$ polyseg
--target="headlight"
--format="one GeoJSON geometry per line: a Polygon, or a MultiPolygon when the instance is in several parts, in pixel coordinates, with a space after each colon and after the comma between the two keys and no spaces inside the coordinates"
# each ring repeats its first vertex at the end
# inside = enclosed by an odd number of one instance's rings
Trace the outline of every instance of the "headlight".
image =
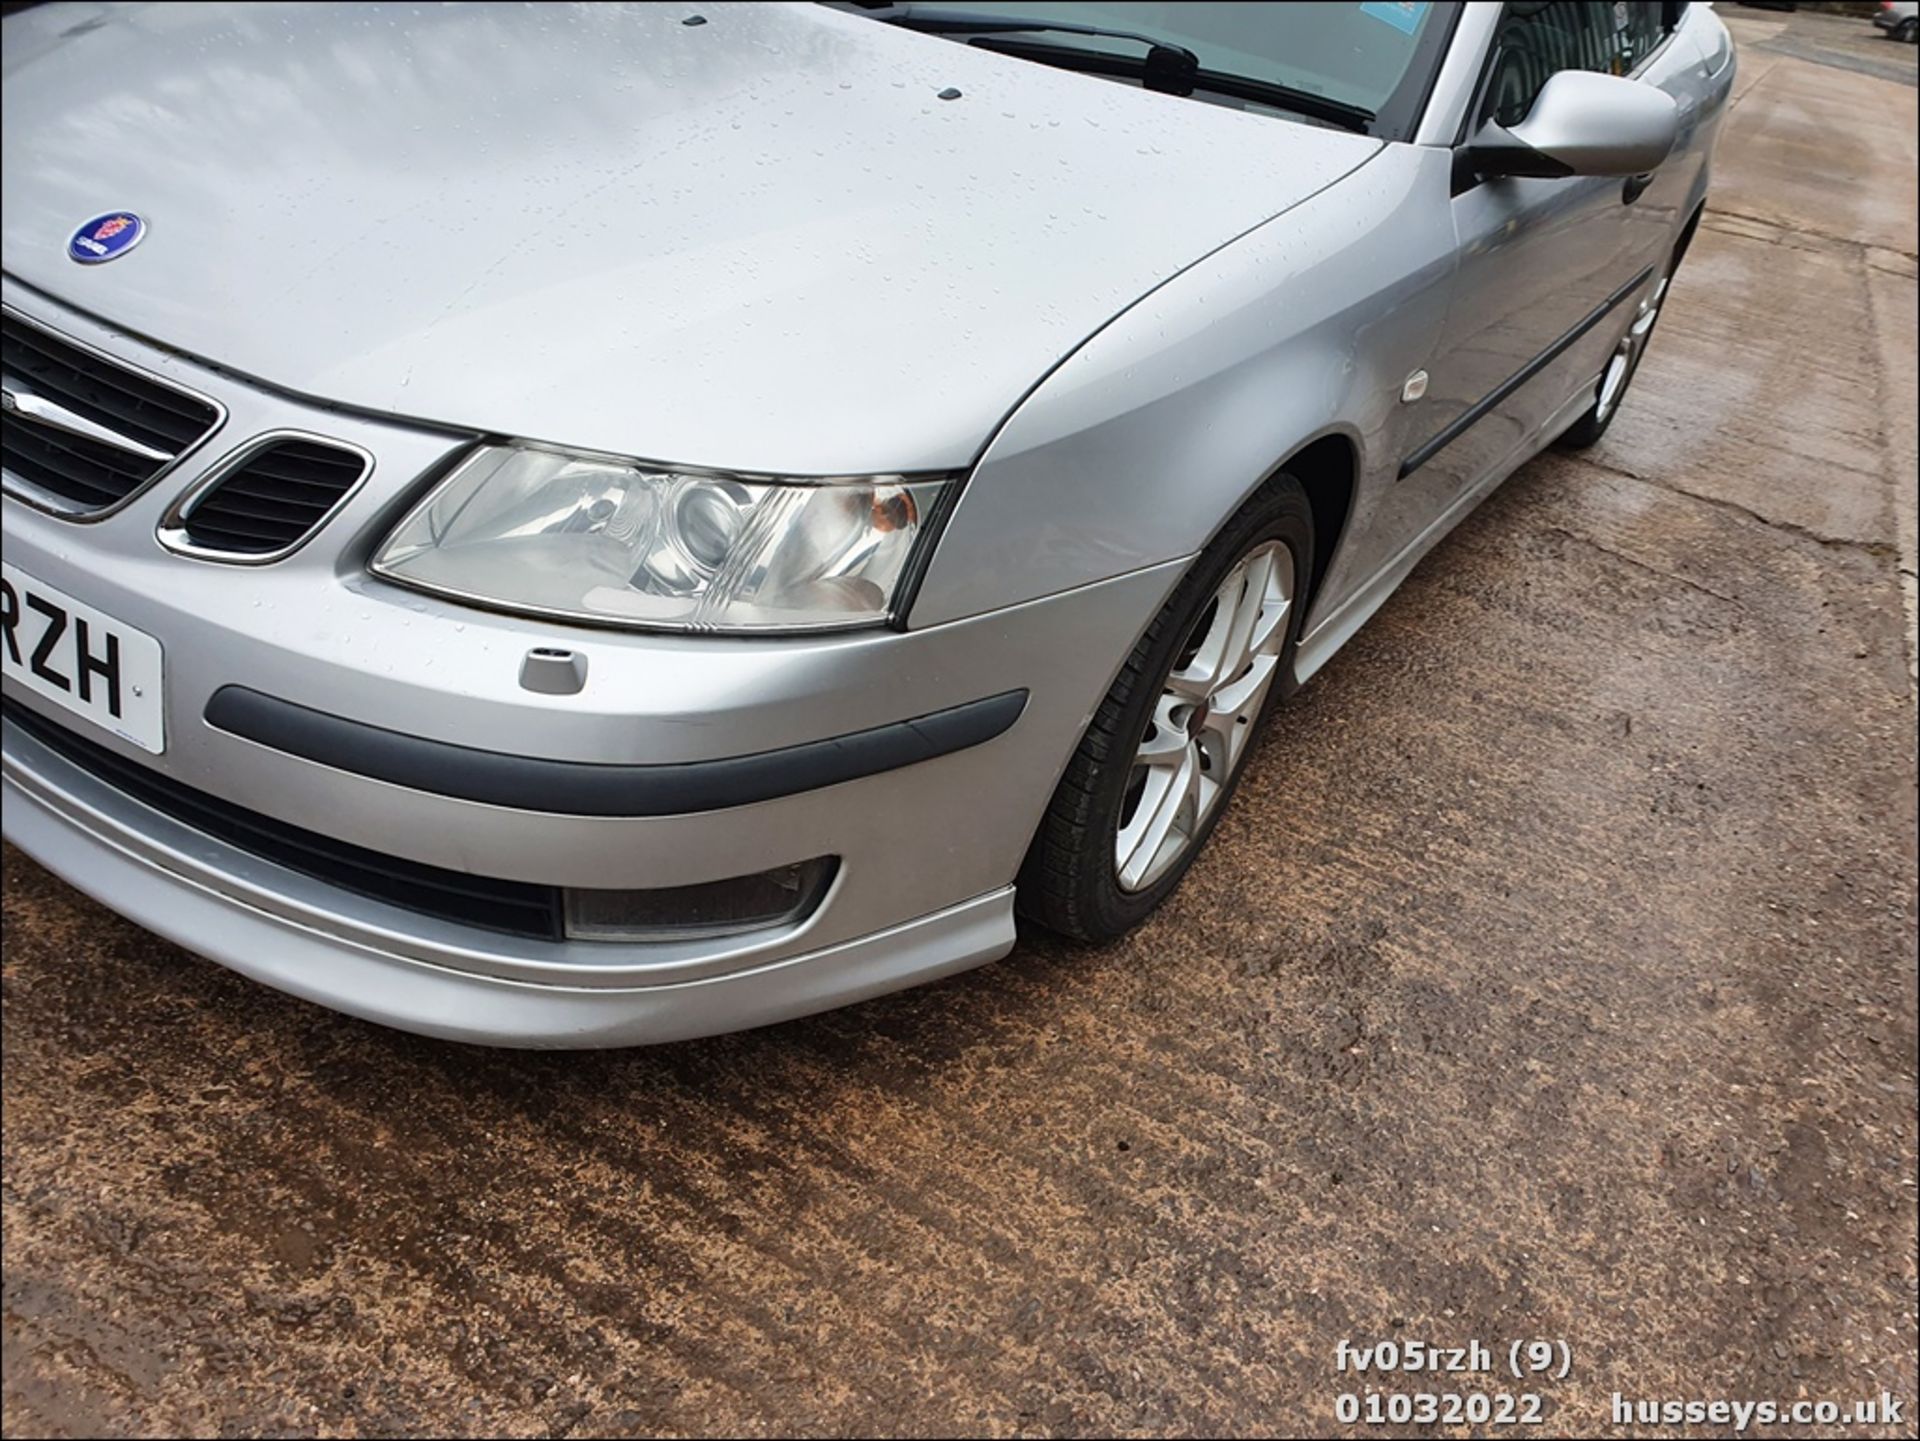
{"type": "Polygon", "coordinates": [[[374,571],[397,582],[503,609],[638,628],[710,631],[818,630],[875,624],[890,619],[900,583],[947,482],[891,476],[829,481],[787,482],[665,470],[635,462],[522,447],[489,447],[474,454],[413,509],[388,537],[371,564],[374,571]]]}

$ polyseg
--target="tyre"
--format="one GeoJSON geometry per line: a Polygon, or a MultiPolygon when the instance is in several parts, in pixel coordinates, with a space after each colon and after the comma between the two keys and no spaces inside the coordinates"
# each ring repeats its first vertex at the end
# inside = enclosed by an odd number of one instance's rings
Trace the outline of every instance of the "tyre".
{"type": "Polygon", "coordinates": [[[1089,725],[1049,804],[1017,881],[1020,914],[1062,935],[1091,943],[1115,938],[1137,925],[1174,890],[1218,823],[1289,666],[1315,556],[1310,504],[1298,481],[1282,473],[1268,483],[1232,518],[1189,571],[1139,640],[1089,725]]]}
{"type": "Polygon", "coordinates": [[[1920,41],[1920,18],[1909,18],[1902,21],[1893,32],[1894,38],[1902,42],[1912,44],[1920,41]]]}
{"type": "Polygon", "coordinates": [[[1591,447],[1605,434],[1614,419],[1646,351],[1668,290],[1694,230],[1691,223],[1620,341],[1596,385],[1594,404],[1568,427],[1555,443],[1562,448],[1578,450],[1591,447]]]}

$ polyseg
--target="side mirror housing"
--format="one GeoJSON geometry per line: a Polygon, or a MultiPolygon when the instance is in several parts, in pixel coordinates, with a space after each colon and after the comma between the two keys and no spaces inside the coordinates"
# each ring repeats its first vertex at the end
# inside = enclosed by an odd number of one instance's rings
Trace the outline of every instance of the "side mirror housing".
{"type": "Polygon", "coordinates": [[[1673,99],[1655,87],[1619,77],[1581,71],[1562,71],[1552,76],[1542,88],[1525,120],[1508,130],[1488,120],[1466,146],[1466,165],[1479,178],[1639,175],[1655,170],[1670,154],[1678,137],[1678,113],[1673,99]]]}

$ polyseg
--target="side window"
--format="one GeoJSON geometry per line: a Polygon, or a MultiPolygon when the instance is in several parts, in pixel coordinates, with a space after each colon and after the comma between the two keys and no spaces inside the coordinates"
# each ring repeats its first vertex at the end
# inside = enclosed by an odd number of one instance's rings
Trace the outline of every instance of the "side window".
{"type": "MultiPolygon", "coordinates": [[[[1616,12],[1625,11],[1624,37],[1627,43],[1622,73],[1628,73],[1663,42],[1666,33],[1665,4],[1657,3],[1632,3],[1615,6],[1616,12]]],[[[1616,23],[1623,17],[1617,12],[1616,23]]]]}
{"type": "Polygon", "coordinates": [[[1524,119],[1541,89],[1553,74],[1568,69],[1618,75],[1628,74],[1665,39],[1667,6],[1662,3],[1632,3],[1628,0],[1517,0],[1506,5],[1495,41],[1495,70],[1487,94],[1486,113],[1502,126],[1513,126],[1524,119]]]}

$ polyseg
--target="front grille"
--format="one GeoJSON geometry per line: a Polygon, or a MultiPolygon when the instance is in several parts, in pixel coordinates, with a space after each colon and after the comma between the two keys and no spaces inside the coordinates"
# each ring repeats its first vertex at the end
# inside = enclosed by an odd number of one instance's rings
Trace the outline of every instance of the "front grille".
{"type": "Polygon", "coordinates": [[[79,512],[104,509],[125,498],[157,473],[158,463],[63,430],[35,426],[10,415],[0,431],[0,462],[9,473],[39,489],[72,503],[79,512]]]}
{"type": "Polygon", "coordinates": [[[201,550],[256,557],[280,554],[298,545],[332,513],[366,474],[371,465],[364,453],[329,443],[292,438],[274,440],[251,453],[187,502],[182,516],[167,527],[170,540],[201,550]]]}
{"type": "Polygon", "coordinates": [[[461,924],[545,940],[561,938],[560,890],[555,887],[475,876],[383,854],[302,829],[203,793],[95,744],[17,705],[5,704],[0,714],[40,743],[124,795],[188,827],[275,864],[348,891],[418,913],[461,924]]]}
{"type": "Polygon", "coordinates": [[[13,399],[0,432],[0,458],[7,472],[70,511],[82,513],[104,509],[126,498],[212,430],[222,417],[214,403],[106,359],[8,312],[0,314],[0,372],[13,399]],[[34,400],[101,428],[160,458],[58,425],[29,412],[34,400]]]}

